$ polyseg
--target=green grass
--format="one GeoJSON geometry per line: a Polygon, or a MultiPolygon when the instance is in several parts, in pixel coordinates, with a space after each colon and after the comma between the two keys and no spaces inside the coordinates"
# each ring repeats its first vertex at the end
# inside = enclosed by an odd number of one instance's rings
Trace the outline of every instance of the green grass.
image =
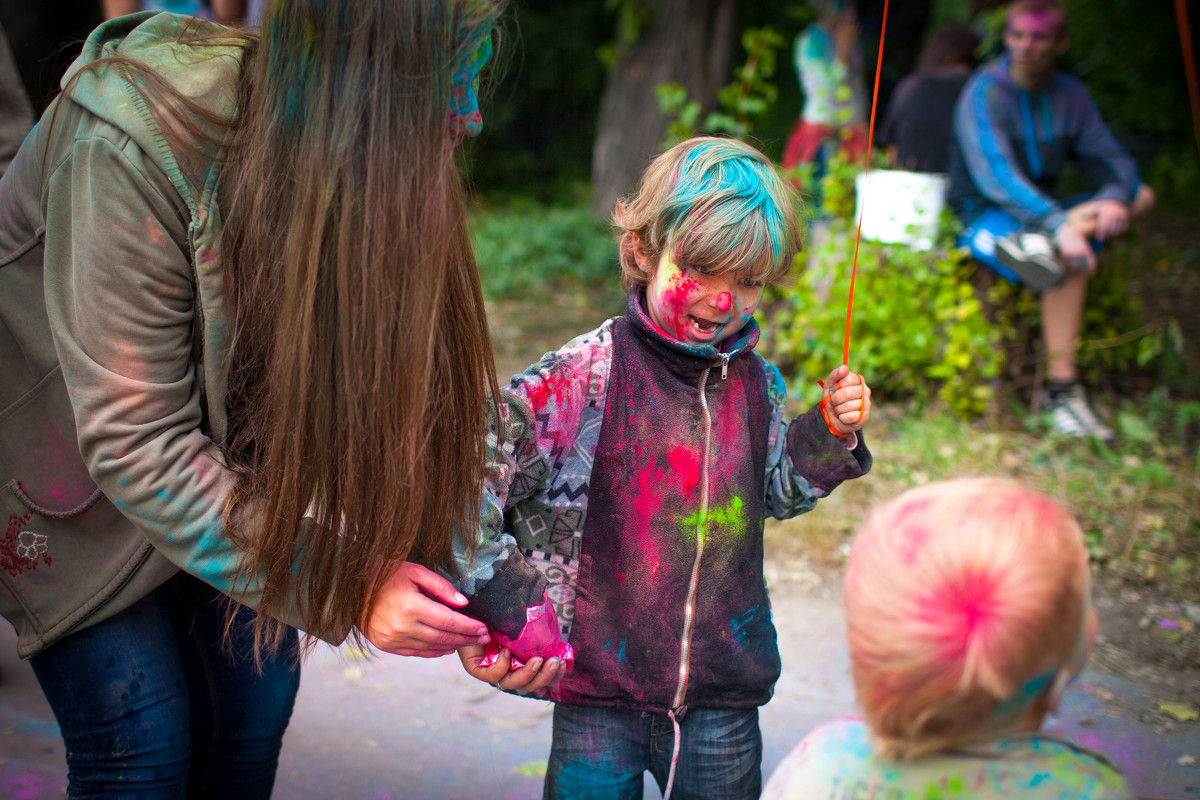
{"type": "Polygon", "coordinates": [[[880,401],[866,436],[876,459],[872,473],[865,478],[842,486],[812,514],[768,527],[768,547],[785,554],[802,554],[826,566],[841,566],[845,545],[871,506],[914,486],[949,478],[984,475],[1012,476],[1055,497],[1076,516],[1085,533],[1094,564],[1132,583],[1155,583],[1184,600],[1200,597],[1195,576],[1200,565],[1200,455],[1194,429],[1200,405],[1194,402],[1172,403],[1160,396],[1116,409],[1113,421],[1121,436],[1113,446],[1052,435],[1034,419],[1025,419],[1025,427],[965,421],[945,413],[916,412],[880,401]]]}

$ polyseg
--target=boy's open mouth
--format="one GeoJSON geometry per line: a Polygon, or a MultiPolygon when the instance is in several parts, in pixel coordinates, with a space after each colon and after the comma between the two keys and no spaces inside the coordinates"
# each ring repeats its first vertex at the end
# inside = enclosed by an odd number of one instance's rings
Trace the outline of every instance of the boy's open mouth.
{"type": "Polygon", "coordinates": [[[693,315],[689,315],[689,318],[694,326],[702,332],[709,333],[715,332],[722,324],[697,317],[693,315]]]}

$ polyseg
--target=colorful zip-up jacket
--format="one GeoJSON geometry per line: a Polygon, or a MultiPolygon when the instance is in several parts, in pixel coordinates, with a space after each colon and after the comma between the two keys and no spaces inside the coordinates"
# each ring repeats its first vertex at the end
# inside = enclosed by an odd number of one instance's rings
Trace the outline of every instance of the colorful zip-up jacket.
{"type": "MultiPolygon", "coordinates": [[[[67,634],[120,612],[182,569],[254,606],[258,586],[234,586],[240,553],[226,534],[221,512],[235,480],[218,447],[225,437],[226,366],[230,350],[230,310],[223,279],[218,159],[182,162],[151,116],[135,78],[115,66],[80,73],[82,65],[114,53],[141,61],[185,95],[222,116],[232,116],[241,49],[230,47],[191,47],[179,40],[189,25],[210,33],[217,26],[166,13],[145,12],[108,21],[93,32],[63,82],[78,76],[69,93],[58,98],[29,137],[0,183],[0,504],[0,612],[17,628],[19,653],[26,658],[67,634]]],[[[304,627],[297,613],[288,622],[304,627]]]]}
{"type": "Polygon", "coordinates": [[[1111,199],[1130,204],[1138,185],[1136,165],[1107,128],[1083,83],[1072,76],[1056,70],[1045,86],[1031,93],[1015,85],[1009,75],[1010,58],[1005,56],[977,70],[965,86],[956,105],[953,122],[955,147],[951,155],[949,203],[959,218],[969,223],[990,206],[999,206],[1027,226],[1053,233],[1066,219],[1065,211],[1051,193],[1066,161],[1074,160],[1088,180],[1098,187],[1095,199],[1111,199]]]}
{"type": "Polygon", "coordinates": [[[685,345],[664,335],[646,316],[643,290],[631,292],[626,313],[545,356],[504,389],[502,411],[509,428],[492,458],[479,544],[473,559],[460,552],[460,587],[471,600],[469,611],[514,639],[525,621],[524,608],[539,603],[546,588],[556,608],[562,632],[574,649],[576,662],[552,697],[560,702],[634,708],[657,713],[694,707],[754,707],[768,702],[781,669],[763,571],[764,516],[787,518],[809,510],[837,485],[868,472],[872,458],[862,439],[833,437],[816,408],[789,422],[784,420],[785,387],[778,370],[753,351],[760,331],[753,321],[721,347],[685,345]]]}

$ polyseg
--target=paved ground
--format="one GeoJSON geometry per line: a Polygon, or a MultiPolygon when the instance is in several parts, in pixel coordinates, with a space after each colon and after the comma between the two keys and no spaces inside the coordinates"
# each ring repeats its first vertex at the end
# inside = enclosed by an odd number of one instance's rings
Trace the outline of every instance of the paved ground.
{"type": "MultiPolygon", "coordinates": [[[[550,706],[546,703],[503,695],[465,676],[454,657],[430,661],[394,658],[361,660],[322,647],[305,664],[298,705],[285,742],[275,797],[281,800],[457,800],[486,797],[492,800],[540,798],[541,774],[550,739],[550,706]]],[[[1090,670],[1067,698],[1056,730],[1111,755],[1143,798],[1200,799],[1200,723],[1165,724],[1160,715],[1148,713],[1155,701],[1145,686],[1090,670]]],[[[817,722],[853,711],[839,603],[828,590],[806,591],[786,586],[772,591],[785,671],[774,698],[761,714],[765,743],[764,774],[769,774],[794,743],[817,722]]],[[[58,800],[64,796],[65,769],[56,727],[28,667],[17,660],[11,627],[0,623],[0,799],[58,800]]],[[[645,796],[659,797],[656,787],[645,796]]]]}

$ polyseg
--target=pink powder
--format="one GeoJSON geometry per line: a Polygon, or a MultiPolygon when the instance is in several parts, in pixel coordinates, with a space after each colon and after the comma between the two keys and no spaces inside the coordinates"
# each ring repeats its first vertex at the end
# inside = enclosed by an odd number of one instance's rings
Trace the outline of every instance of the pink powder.
{"type": "Polygon", "coordinates": [[[700,459],[698,454],[683,446],[678,446],[668,454],[668,461],[673,475],[680,485],[684,496],[692,494],[698,486],[700,479],[700,459]]]}
{"type": "Polygon", "coordinates": [[[535,410],[540,410],[547,404],[552,395],[560,405],[564,402],[565,396],[574,380],[574,376],[563,369],[557,369],[539,382],[525,384],[530,403],[535,410]]]}
{"type": "Polygon", "coordinates": [[[925,523],[924,519],[930,500],[921,500],[906,504],[899,513],[894,521],[899,539],[897,543],[898,556],[905,565],[911,565],[916,559],[920,551],[928,540],[930,532],[925,523]]]}
{"type": "Polygon", "coordinates": [[[960,657],[964,649],[977,632],[981,632],[996,621],[1000,610],[995,579],[991,576],[969,572],[944,583],[924,595],[918,602],[919,618],[933,625],[938,632],[942,642],[938,658],[951,659],[960,657]]]}

